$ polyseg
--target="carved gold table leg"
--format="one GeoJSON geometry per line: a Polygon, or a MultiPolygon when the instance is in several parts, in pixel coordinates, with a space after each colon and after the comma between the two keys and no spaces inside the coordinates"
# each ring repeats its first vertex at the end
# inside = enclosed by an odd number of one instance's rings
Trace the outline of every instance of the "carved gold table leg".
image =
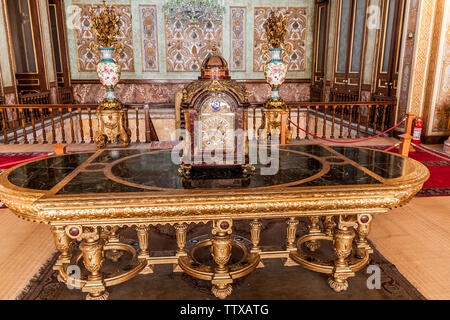
{"type": "Polygon", "coordinates": [[[65,227],[61,226],[53,226],[51,229],[53,233],[56,249],[61,252],[55,265],[55,267],[60,266],[63,264],[69,264],[70,262],[71,257],[69,253],[70,248],[72,243],[72,241],[68,236],[65,231],[65,227]]]}
{"type": "Polygon", "coordinates": [[[220,299],[224,299],[231,294],[232,290],[231,284],[233,281],[228,271],[227,264],[231,256],[232,243],[232,239],[231,235],[232,231],[232,220],[221,220],[213,222],[213,227],[211,241],[212,241],[211,252],[213,258],[216,264],[215,271],[212,281],[212,293],[220,299]]]}
{"type": "Polygon", "coordinates": [[[358,215],[358,222],[357,233],[358,235],[356,243],[357,247],[356,252],[356,256],[359,258],[363,258],[367,251],[368,254],[373,253],[373,251],[368,242],[367,239],[366,239],[370,231],[371,224],[372,220],[373,219],[371,215],[367,214],[360,214],[362,215],[358,215]]]}
{"type": "MultiPolygon", "coordinates": [[[[251,237],[252,247],[250,251],[252,253],[258,254],[262,251],[259,245],[262,223],[259,219],[252,219],[254,220],[250,222],[250,227],[251,237]]],[[[256,268],[261,268],[265,266],[261,260],[256,268]]]]}
{"type": "MultiPolygon", "coordinates": [[[[180,223],[182,224],[175,224],[174,226],[176,231],[177,247],[176,255],[179,257],[182,257],[187,255],[186,244],[186,237],[188,226],[188,224],[184,223],[180,223]]],[[[173,272],[183,272],[183,271],[179,265],[180,264],[174,264],[173,268],[173,272]]]]}
{"type": "Polygon", "coordinates": [[[100,269],[104,260],[103,241],[99,239],[99,234],[96,231],[92,232],[88,232],[84,233],[83,240],[79,247],[82,252],[84,266],[90,272],[87,283],[83,286],[82,291],[88,293],[86,300],[104,300],[108,299],[109,294],[106,290],[105,282],[101,273],[100,269]]]}
{"type": "MultiPolygon", "coordinates": [[[[140,225],[136,227],[139,245],[138,259],[140,260],[144,260],[145,259],[148,263],[148,259],[150,256],[148,248],[149,247],[148,236],[149,227],[145,225],[140,225]]],[[[146,267],[139,273],[141,274],[148,274],[153,273],[153,266],[147,263],[146,267]]]]}
{"type": "Polygon", "coordinates": [[[323,219],[324,233],[329,236],[332,236],[336,225],[335,221],[333,216],[325,216],[323,219]]]}
{"type": "Polygon", "coordinates": [[[348,286],[347,278],[354,276],[354,272],[350,268],[346,260],[346,259],[351,253],[352,248],[352,244],[355,234],[351,224],[344,223],[340,220],[334,235],[333,241],[334,251],[337,258],[334,263],[334,266],[332,274],[328,280],[328,283],[335,292],[339,292],[347,290],[348,286]]]}
{"type": "MultiPolygon", "coordinates": [[[[295,217],[290,217],[286,222],[287,226],[286,241],[286,250],[289,251],[296,251],[297,247],[295,243],[297,227],[299,222],[295,217]]],[[[284,263],[284,266],[297,266],[298,264],[289,257],[284,263]]]]}
{"type": "MultiPolygon", "coordinates": [[[[309,234],[316,234],[321,233],[320,227],[319,226],[319,222],[320,220],[318,216],[311,216],[313,217],[308,217],[311,223],[311,225],[309,227],[309,234]]],[[[319,248],[320,244],[317,240],[309,240],[311,241],[307,241],[305,244],[308,249],[313,252],[319,248]]]]}
{"type": "Polygon", "coordinates": [[[252,244],[251,252],[260,252],[261,249],[259,245],[260,239],[260,235],[261,231],[262,223],[259,219],[253,219],[250,223],[251,240],[252,244]]]}

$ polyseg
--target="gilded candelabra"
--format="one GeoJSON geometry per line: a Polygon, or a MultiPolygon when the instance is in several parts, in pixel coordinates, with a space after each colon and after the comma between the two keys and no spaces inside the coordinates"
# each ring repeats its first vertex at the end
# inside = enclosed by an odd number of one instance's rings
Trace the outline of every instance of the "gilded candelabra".
{"type": "MultiPolygon", "coordinates": [[[[273,10],[266,22],[265,31],[267,43],[262,44],[260,48],[266,61],[264,65],[264,74],[267,82],[271,88],[271,96],[266,102],[262,111],[262,124],[260,128],[264,130],[267,134],[276,135],[280,135],[282,130],[282,123],[287,124],[287,106],[279,94],[281,85],[284,83],[288,69],[287,59],[293,50],[293,45],[289,42],[284,41],[287,32],[288,22],[288,13],[276,15],[273,10]]],[[[286,127],[286,141],[289,142],[291,138],[291,131],[286,127]]]]}
{"type": "Polygon", "coordinates": [[[104,99],[97,109],[98,127],[98,131],[95,133],[94,140],[99,148],[105,147],[108,142],[114,143],[118,140],[122,146],[127,146],[130,141],[131,132],[127,126],[125,107],[115,95],[115,89],[120,80],[121,70],[120,66],[116,61],[123,50],[123,43],[117,39],[119,33],[120,17],[116,12],[115,8],[111,6],[107,6],[103,0],[103,8],[97,13],[92,8],[90,22],[94,33],[97,39],[97,43],[91,41],[90,48],[93,52],[100,51],[101,55],[101,60],[97,65],[97,73],[101,83],[106,88],[106,95],[104,99]]]}

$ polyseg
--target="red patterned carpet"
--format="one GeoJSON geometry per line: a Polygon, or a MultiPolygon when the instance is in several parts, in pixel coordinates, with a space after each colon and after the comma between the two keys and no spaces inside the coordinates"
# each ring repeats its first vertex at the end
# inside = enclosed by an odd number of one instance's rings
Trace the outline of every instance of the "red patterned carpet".
{"type": "MultiPolygon", "coordinates": [[[[446,161],[419,150],[417,150],[409,153],[409,157],[418,161],[425,165],[430,171],[430,178],[425,183],[421,191],[416,196],[450,196],[450,161],[446,161]]],[[[449,155],[439,154],[446,157],[449,155]]],[[[392,151],[393,152],[398,153],[398,150],[392,151]]],[[[437,151],[431,151],[435,153],[437,151]]]]}

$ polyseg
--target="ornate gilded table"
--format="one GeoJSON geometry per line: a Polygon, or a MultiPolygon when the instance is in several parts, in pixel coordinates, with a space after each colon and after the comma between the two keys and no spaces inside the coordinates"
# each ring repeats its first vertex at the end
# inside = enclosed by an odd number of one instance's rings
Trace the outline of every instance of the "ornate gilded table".
{"type": "Polygon", "coordinates": [[[23,164],[5,171],[0,177],[0,198],[15,214],[26,220],[50,224],[60,255],[54,267],[59,273],[59,280],[88,292],[88,299],[103,299],[108,297],[107,287],[123,282],[139,274],[152,273],[154,264],[174,264],[174,271],[183,271],[194,277],[211,281],[213,294],[222,299],[230,294],[233,280],[246,275],[258,267],[264,267],[263,259],[282,258],[286,266],[299,265],[318,272],[329,274],[328,282],[331,288],[337,292],[348,289],[347,279],[367,264],[372,251],[366,238],[374,215],[385,213],[390,209],[405,204],[418,192],[429,176],[427,168],[415,160],[393,154],[366,148],[332,147],[317,145],[289,145],[280,149],[279,170],[275,175],[260,175],[261,165],[255,165],[256,173],[248,179],[219,179],[201,174],[188,184],[177,175],[178,164],[172,163],[170,149],[107,149],[89,153],[81,153],[50,157],[23,164]],[[148,226],[170,224],[176,231],[176,254],[157,258],[148,251],[148,226]],[[262,221],[267,218],[286,218],[286,242],[282,251],[263,251],[259,245],[262,221]],[[134,261],[130,269],[111,277],[105,277],[101,269],[105,258],[116,263],[125,252],[134,261]],[[212,223],[212,235],[197,239],[194,246],[186,239],[188,223],[212,223]],[[335,261],[324,261],[310,257],[324,240],[332,241],[335,255],[335,261]],[[136,227],[139,249],[119,241],[118,230],[123,227],[136,227]],[[249,219],[251,239],[247,240],[232,234],[233,220],[249,219]],[[295,239],[299,217],[308,217],[310,224],[308,233],[295,239]],[[71,276],[67,268],[75,264],[85,269],[81,277],[71,276]],[[212,257],[210,264],[201,260],[198,253],[209,249],[212,257]],[[73,253],[74,238],[81,242],[77,254],[73,253]],[[232,252],[238,252],[238,259],[231,259],[232,252]]]}

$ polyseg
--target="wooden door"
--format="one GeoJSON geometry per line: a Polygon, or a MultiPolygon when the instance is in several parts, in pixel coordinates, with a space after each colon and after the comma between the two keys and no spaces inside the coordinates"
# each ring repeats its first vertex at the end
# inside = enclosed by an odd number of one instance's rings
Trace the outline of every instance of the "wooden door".
{"type": "Polygon", "coordinates": [[[324,101],[324,89],[326,81],[325,76],[326,72],[328,28],[329,1],[316,1],[315,19],[314,42],[313,72],[311,91],[311,101],[324,101]]]}
{"type": "Polygon", "coordinates": [[[396,96],[398,84],[398,78],[403,28],[405,13],[405,0],[388,0],[382,2],[382,25],[378,35],[379,39],[378,43],[377,52],[376,74],[374,82],[375,86],[373,95],[374,99],[383,100],[389,99],[396,100],[396,96]]]}
{"type": "Polygon", "coordinates": [[[367,4],[367,0],[339,0],[338,6],[336,23],[337,29],[335,45],[335,60],[333,80],[331,94],[333,101],[354,101],[359,100],[361,76],[361,71],[363,67],[363,63],[362,59],[365,36],[366,10],[367,4]]]}

